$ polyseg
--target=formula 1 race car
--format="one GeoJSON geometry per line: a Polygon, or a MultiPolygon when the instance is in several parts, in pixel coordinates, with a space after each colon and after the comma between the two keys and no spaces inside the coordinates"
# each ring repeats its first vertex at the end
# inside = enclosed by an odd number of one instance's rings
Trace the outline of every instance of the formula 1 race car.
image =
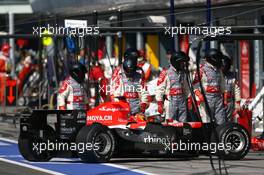
{"type": "Polygon", "coordinates": [[[180,153],[185,153],[194,156],[204,153],[208,155],[209,152],[220,155],[225,159],[230,159],[235,160],[242,159],[248,152],[250,148],[250,137],[248,131],[243,127],[235,123],[227,123],[217,127],[214,134],[209,134],[214,126],[200,122],[177,123],[165,122],[161,116],[151,116],[147,117],[140,114],[133,116],[129,115],[130,110],[128,102],[120,101],[118,102],[106,102],[88,111],[58,110],[38,110],[28,111],[22,114],[20,122],[20,134],[18,142],[20,153],[26,160],[33,161],[48,161],[53,157],[78,157],[85,162],[107,162],[113,157],[122,157],[134,155],[142,155],[143,152],[150,155],[162,155],[176,156],[180,153]],[[206,143],[210,145],[214,143],[214,147],[208,146],[198,147],[206,143]],[[198,149],[189,149],[191,146],[197,146],[198,149]],[[216,144],[224,144],[216,149],[216,144]],[[185,144],[184,150],[180,148],[183,143],[185,144]],[[48,124],[52,119],[54,124],[48,124]]]}

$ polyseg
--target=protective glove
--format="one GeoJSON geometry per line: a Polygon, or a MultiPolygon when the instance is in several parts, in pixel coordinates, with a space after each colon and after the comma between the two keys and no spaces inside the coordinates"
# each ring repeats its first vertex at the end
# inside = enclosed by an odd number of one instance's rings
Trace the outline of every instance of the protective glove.
{"type": "Polygon", "coordinates": [[[161,114],[163,114],[163,102],[161,101],[156,102],[158,103],[158,112],[161,114]]]}
{"type": "Polygon", "coordinates": [[[234,123],[238,123],[238,119],[240,118],[239,111],[234,110],[232,114],[232,120],[234,123]]]}
{"type": "Polygon", "coordinates": [[[66,110],[66,107],[64,106],[59,106],[59,110],[66,110]]]}
{"type": "Polygon", "coordinates": [[[144,115],[146,108],[147,110],[147,104],[145,103],[141,103],[140,107],[141,109],[141,113],[143,113],[144,115]]]}
{"type": "Polygon", "coordinates": [[[188,109],[191,110],[192,108],[192,97],[190,95],[187,100],[188,109]]]}
{"type": "Polygon", "coordinates": [[[235,107],[236,111],[240,111],[241,110],[240,101],[236,101],[235,103],[235,107]]]}
{"type": "Polygon", "coordinates": [[[225,91],[224,96],[224,100],[223,98],[224,103],[224,107],[226,107],[228,103],[228,95],[225,91]]]}
{"type": "Polygon", "coordinates": [[[203,101],[204,103],[204,98],[201,92],[199,91],[201,90],[196,89],[195,91],[194,89],[195,97],[196,95],[198,105],[200,105],[203,101]]]}

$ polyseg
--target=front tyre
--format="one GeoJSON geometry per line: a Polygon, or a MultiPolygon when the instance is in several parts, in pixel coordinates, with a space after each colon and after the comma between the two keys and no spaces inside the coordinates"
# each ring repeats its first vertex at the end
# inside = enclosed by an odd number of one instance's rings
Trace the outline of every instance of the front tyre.
{"type": "MultiPolygon", "coordinates": [[[[218,139],[219,143],[224,143],[225,147],[224,151],[219,151],[220,154],[222,154],[223,158],[227,160],[240,160],[244,158],[247,154],[249,152],[250,146],[250,137],[248,132],[245,128],[240,125],[236,123],[227,123],[222,125],[221,125],[216,128],[216,132],[218,136],[218,139]]],[[[214,134],[211,136],[214,137],[214,134]]]]}
{"type": "Polygon", "coordinates": [[[78,155],[81,160],[85,162],[93,163],[97,163],[108,162],[111,158],[114,152],[115,148],[115,142],[114,137],[112,133],[109,128],[100,124],[94,124],[90,126],[84,126],[79,132],[76,138],[76,141],[77,145],[85,145],[84,148],[86,149],[80,149],[76,151],[78,151],[78,155]],[[89,145],[88,147],[86,146],[89,145]]]}

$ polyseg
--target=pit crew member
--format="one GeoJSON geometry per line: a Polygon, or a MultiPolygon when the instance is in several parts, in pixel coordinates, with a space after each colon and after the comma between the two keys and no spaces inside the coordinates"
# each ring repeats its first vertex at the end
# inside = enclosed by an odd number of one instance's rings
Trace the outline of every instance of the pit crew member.
{"type": "Polygon", "coordinates": [[[165,109],[165,115],[166,121],[171,122],[186,122],[187,120],[187,110],[186,101],[185,96],[186,98],[186,94],[185,90],[188,89],[186,84],[185,73],[184,74],[185,63],[190,60],[189,59],[188,55],[187,55],[183,52],[174,52],[176,53],[172,53],[170,60],[170,67],[167,69],[163,69],[163,70],[160,74],[158,79],[156,93],[156,100],[158,104],[158,111],[161,115],[163,112],[163,106],[165,109]],[[164,98],[165,95],[165,100],[164,98]]]}
{"type": "Polygon", "coordinates": [[[6,43],[4,44],[3,44],[1,48],[0,59],[0,71],[1,73],[5,72],[6,73],[10,73],[11,67],[11,65],[9,57],[10,48],[12,47],[8,46],[10,45],[6,43]]]}
{"type": "Polygon", "coordinates": [[[85,77],[85,75],[87,72],[87,70],[83,64],[80,63],[73,65],[70,72],[70,76],[63,81],[61,87],[59,88],[59,92],[57,98],[57,103],[58,109],[63,110],[71,110],[75,109],[80,110],[86,110],[88,107],[88,101],[87,94],[83,85],[85,77]]]}
{"type": "Polygon", "coordinates": [[[143,76],[138,72],[137,71],[137,60],[139,55],[137,50],[135,49],[131,49],[131,48],[126,50],[124,54],[124,60],[122,65],[119,69],[119,70],[115,72],[115,76],[111,79],[111,88],[112,100],[114,101],[125,100],[129,103],[130,107],[130,111],[131,115],[134,115],[141,112],[141,113],[145,113],[145,111],[148,105],[148,94],[146,90],[145,82],[143,76]]]}
{"type": "Polygon", "coordinates": [[[5,98],[4,94],[6,86],[5,88],[5,85],[6,79],[8,79],[8,75],[11,71],[11,63],[9,57],[9,55],[10,47],[8,43],[4,43],[1,48],[0,59],[0,105],[4,102],[4,98],[5,98]]]}
{"type": "Polygon", "coordinates": [[[222,69],[225,81],[224,101],[224,104],[228,121],[232,120],[233,118],[233,114],[240,110],[240,102],[241,98],[240,93],[240,89],[238,85],[238,83],[235,78],[235,74],[232,72],[230,70],[232,63],[232,61],[230,57],[224,55],[223,59],[223,65],[222,69]]]}
{"type": "MultiPolygon", "coordinates": [[[[201,79],[204,91],[210,108],[211,116],[214,117],[216,124],[220,125],[227,121],[226,115],[223,103],[223,95],[222,95],[224,91],[224,80],[223,75],[221,69],[222,62],[222,58],[223,56],[221,52],[216,49],[210,49],[206,55],[205,58],[205,63],[200,66],[200,72],[199,72],[201,79]]],[[[195,85],[199,83],[198,73],[196,71],[193,83],[195,85]]],[[[204,96],[200,95],[202,94],[198,95],[201,91],[197,90],[196,94],[197,96],[202,98],[204,96]]],[[[202,102],[205,99],[201,99],[202,102]]]]}

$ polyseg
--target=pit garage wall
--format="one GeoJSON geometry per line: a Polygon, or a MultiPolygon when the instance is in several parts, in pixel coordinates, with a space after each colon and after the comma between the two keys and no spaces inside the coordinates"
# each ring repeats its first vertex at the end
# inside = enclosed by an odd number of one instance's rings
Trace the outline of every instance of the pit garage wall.
{"type": "Polygon", "coordinates": [[[239,74],[240,76],[239,81],[241,92],[241,97],[244,98],[248,98],[252,97],[253,93],[253,89],[255,89],[254,79],[254,72],[252,75],[253,66],[252,61],[254,57],[253,56],[252,41],[244,40],[240,40],[238,43],[238,48],[239,52],[238,57],[240,63],[239,70],[239,74]]]}
{"type": "MultiPolygon", "coordinates": [[[[263,74],[264,70],[263,63],[264,65],[263,52],[263,40],[252,40],[248,41],[242,40],[238,40],[240,41],[222,42],[220,45],[222,51],[226,54],[234,58],[233,61],[234,66],[234,70],[236,73],[237,79],[239,80],[239,84],[241,88],[241,94],[242,98],[254,98],[257,94],[263,87],[263,74]]],[[[252,19],[256,19],[251,21],[244,19],[240,19],[237,25],[263,25],[264,23],[263,16],[256,13],[252,19]]],[[[256,34],[264,32],[262,29],[249,29],[251,30],[237,31],[240,33],[254,33],[256,34]]]]}
{"type": "Polygon", "coordinates": [[[254,62],[253,52],[252,41],[242,40],[238,40],[240,41],[230,41],[222,42],[218,43],[223,54],[228,56],[232,58],[233,63],[232,70],[235,74],[238,81],[239,85],[241,88],[241,97],[244,98],[249,98],[253,96],[254,96],[255,83],[254,82],[254,62]]]}
{"type": "MultiPolygon", "coordinates": [[[[218,48],[220,48],[223,53],[228,55],[233,58],[234,70],[237,76],[238,82],[241,88],[241,94],[242,98],[254,98],[258,92],[262,89],[263,85],[263,74],[264,70],[263,63],[264,65],[263,54],[263,40],[257,40],[243,41],[241,37],[241,40],[236,41],[222,42],[218,42],[218,48]],[[246,43],[248,52],[245,56],[243,53],[243,43],[246,43]]],[[[244,6],[234,9],[227,9],[222,11],[214,11],[212,15],[215,19],[220,18],[222,20],[217,21],[217,25],[222,26],[251,26],[262,25],[264,24],[263,15],[264,15],[262,10],[252,12],[226,19],[222,19],[221,13],[224,14],[229,14],[225,16],[230,16],[249,11],[257,8],[253,6],[249,7],[244,6]]],[[[253,28],[245,30],[239,29],[232,29],[232,33],[254,33],[256,34],[264,32],[260,29],[251,29],[253,28]]]]}

